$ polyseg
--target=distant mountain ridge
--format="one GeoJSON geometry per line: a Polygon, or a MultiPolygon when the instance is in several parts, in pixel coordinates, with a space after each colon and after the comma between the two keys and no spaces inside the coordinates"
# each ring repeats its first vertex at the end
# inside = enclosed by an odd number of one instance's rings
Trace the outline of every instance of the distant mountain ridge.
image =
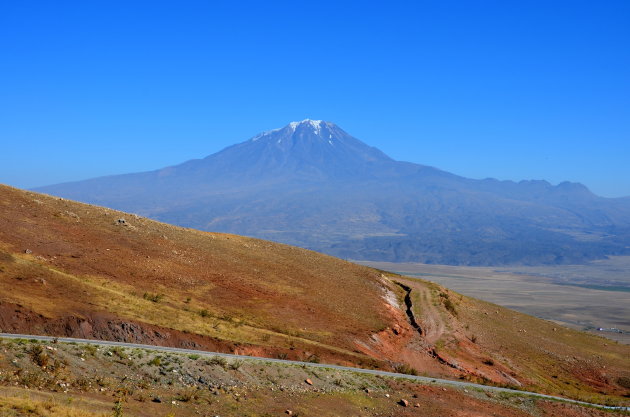
{"type": "Polygon", "coordinates": [[[204,158],[149,172],[104,177],[38,188],[37,191],[141,214],[163,221],[204,230],[235,233],[288,243],[351,259],[480,265],[578,263],[607,256],[630,253],[630,198],[609,199],[596,196],[581,184],[566,182],[554,186],[545,181],[508,181],[467,179],[429,166],[394,160],[350,135],[333,123],[308,119],[263,133],[204,158]]]}

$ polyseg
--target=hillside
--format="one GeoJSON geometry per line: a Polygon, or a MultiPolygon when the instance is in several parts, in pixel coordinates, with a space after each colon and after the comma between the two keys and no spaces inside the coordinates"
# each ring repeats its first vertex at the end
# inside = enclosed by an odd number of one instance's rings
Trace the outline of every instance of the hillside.
{"type": "Polygon", "coordinates": [[[458,415],[521,417],[573,416],[590,417],[613,415],[609,411],[511,393],[494,392],[489,390],[458,388],[438,383],[423,383],[397,378],[374,376],[339,370],[244,360],[227,360],[223,357],[157,352],[150,350],[61,343],[40,343],[18,339],[0,341],[0,416],[42,416],[101,417],[117,415],[144,417],[167,416],[322,416],[413,416],[438,417],[458,415]]]}
{"type": "Polygon", "coordinates": [[[172,224],[208,231],[234,233],[305,247],[339,257],[358,260],[435,263],[456,265],[551,264],[575,264],[612,255],[630,254],[630,198],[609,199],[596,196],[581,184],[566,182],[554,186],[545,181],[508,181],[467,179],[429,166],[397,161],[353,137],[332,122],[305,120],[262,133],[207,157],[149,172],[112,176],[38,188],[37,191],[135,213],[172,224]]]}
{"type": "Polygon", "coordinates": [[[600,402],[622,402],[629,391],[624,378],[630,378],[630,348],[457,294],[436,285],[361,266],[299,248],[239,236],[184,229],[116,211],[7,187],[0,186],[0,307],[0,330],[7,332],[58,335],[134,342],[310,361],[356,365],[516,387],[600,402]]]}

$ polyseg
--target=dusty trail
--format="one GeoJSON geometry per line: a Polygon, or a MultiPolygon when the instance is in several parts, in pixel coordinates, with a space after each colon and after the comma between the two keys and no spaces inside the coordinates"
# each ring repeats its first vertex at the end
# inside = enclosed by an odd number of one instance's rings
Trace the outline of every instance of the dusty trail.
{"type": "Polygon", "coordinates": [[[442,336],[445,330],[445,323],[440,313],[434,304],[430,288],[422,286],[414,286],[410,287],[405,285],[406,288],[409,288],[408,296],[411,304],[411,293],[416,294],[420,305],[411,305],[411,309],[415,308],[421,312],[420,317],[420,325],[423,330],[421,334],[429,344],[433,344],[442,336]]]}

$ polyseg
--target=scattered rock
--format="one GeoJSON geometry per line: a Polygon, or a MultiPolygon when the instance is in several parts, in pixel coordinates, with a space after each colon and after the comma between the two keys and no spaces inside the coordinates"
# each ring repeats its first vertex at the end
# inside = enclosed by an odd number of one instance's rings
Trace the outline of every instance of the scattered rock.
{"type": "Polygon", "coordinates": [[[307,378],[305,381],[305,383],[309,385],[313,385],[313,384],[312,380],[307,378]]]}
{"type": "Polygon", "coordinates": [[[24,252],[26,254],[32,254],[32,250],[28,249],[25,249],[24,252]]]}
{"type": "Polygon", "coordinates": [[[66,210],[66,211],[62,212],[64,213],[62,214],[72,218],[76,219],[77,221],[81,219],[80,218],[77,214],[66,210]]]}
{"type": "Polygon", "coordinates": [[[414,406],[416,408],[420,408],[420,404],[419,403],[415,403],[414,406]]]}
{"type": "Polygon", "coordinates": [[[390,398],[390,394],[385,394],[386,399],[387,398],[390,398]]]}

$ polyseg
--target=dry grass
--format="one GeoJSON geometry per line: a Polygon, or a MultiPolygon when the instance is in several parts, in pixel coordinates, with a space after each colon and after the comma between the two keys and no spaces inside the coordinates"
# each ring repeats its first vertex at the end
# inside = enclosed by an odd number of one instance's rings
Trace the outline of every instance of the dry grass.
{"type": "Polygon", "coordinates": [[[10,396],[5,396],[0,393],[0,415],[8,417],[28,416],[49,417],[110,417],[112,413],[104,412],[96,412],[85,410],[85,404],[72,406],[72,403],[62,404],[52,399],[40,399],[27,396],[18,397],[10,396]]]}
{"type": "MultiPolygon", "coordinates": [[[[457,294],[427,281],[401,278],[418,293],[430,294],[429,299],[421,303],[421,307],[415,314],[422,318],[421,311],[431,305],[439,310],[440,314],[434,316],[441,320],[445,330],[435,343],[437,351],[478,377],[479,382],[498,380],[500,375],[508,375],[503,384],[517,389],[520,382],[523,388],[580,399],[585,401],[605,403],[611,394],[618,402],[629,392],[617,381],[630,374],[630,347],[600,337],[566,328],[553,323],[520,313],[489,303],[457,294]],[[450,309],[443,301],[447,299],[453,303],[450,309]],[[451,308],[456,308],[457,316],[451,315],[451,308]]],[[[426,324],[435,327],[435,322],[426,324]]]]}
{"type": "MultiPolygon", "coordinates": [[[[405,364],[423,374],[506,384],[520,384],[527,388],[584,399],[628,394],[614,381],[630,376],[630,348],[564,328],[553,330],[558,325],[463,296],[429,282],[395,277],[412,287],[415,314],[426,333],[421,337],[409,325],[404,312],[389,305],[384,298],[386,289],[400,296],[400,289],[377,271],[302,249],[249,238],[184,229],[109,210],[0,186],[0,287],[13,290],[0,292],[0,328],[35,333],[58,333],[92,337],[109,337],[89,326],[107,330],[113,322],[136,323],[149,334],[166,333],[208,349],[226,348],[239,353],[356,364],[363,366],[386,366],[370,358],[405,364]],[[115,221],[125,217],[125,226],[115,221]]],[[[165,343],[160,339],[147,339],[139,330],[116,338],[135,337],[134,342],[165,343]]]]}
{"type": "Polygon", "coordinates": [[[10,293],[0,293],[0,301],[17,304],[50,320],[99,314],[205,336],[231,343],[311,350],[322,349],[352,357],[366,358],[354,352],[355,342],[386,326],[389,319],[382,297],[385,284],[374,270],[310,251],[284,245],[232,235],[208,233],[171,226],[129,214],[0,186],[0,269],[0,285],[16,289],[10,293]],[[125,226],[116,222],[118,218],[126,218],[125,226]]]}

